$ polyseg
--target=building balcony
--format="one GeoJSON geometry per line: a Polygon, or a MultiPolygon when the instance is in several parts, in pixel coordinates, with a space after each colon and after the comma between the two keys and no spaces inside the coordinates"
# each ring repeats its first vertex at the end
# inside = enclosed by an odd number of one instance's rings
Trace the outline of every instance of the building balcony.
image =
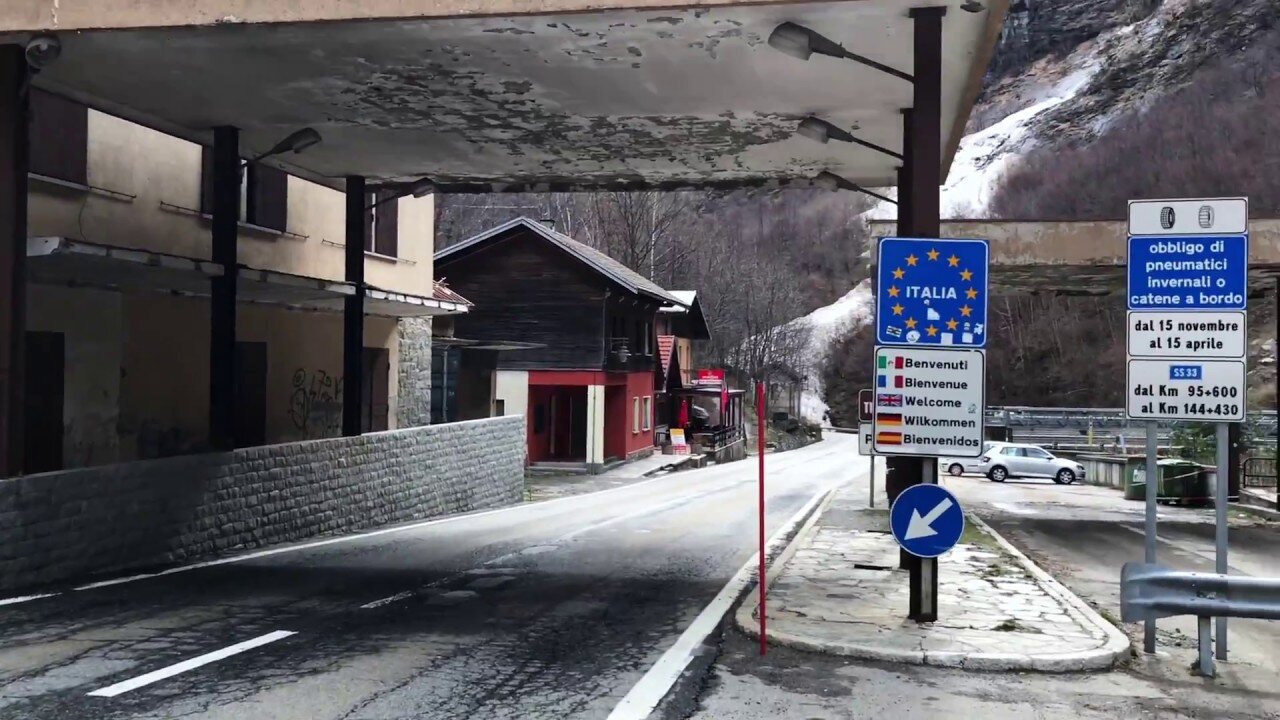
{"type": "Polygon", "coordinates": [[[631,348],[632,344],[630,338],[611,338],[609,342],[609,349],[605,357],[604,370],[614,372],[631,372],[650,371],[654,368],[655,357],[651,354],[635,353],[631,348]]]}

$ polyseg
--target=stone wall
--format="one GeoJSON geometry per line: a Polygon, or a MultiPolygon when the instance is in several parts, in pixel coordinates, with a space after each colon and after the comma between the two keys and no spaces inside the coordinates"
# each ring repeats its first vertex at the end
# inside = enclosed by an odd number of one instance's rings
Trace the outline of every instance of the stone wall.
{"type": "Polygon", "coordinates": [[[422,318],[401,318],[398,323],[399,341],[399,351],[397,427],[402,428],[416,427],[431,424],[432,321],[430,317],[422,318]]]}
{"type": "Polygon", "coordinates": [[[243,449],[228,453],[204,454],[0,479],[0,590],[9,591],[127,570],[203,559],[231,551],[518,503],[523,497],[525,438],[523,417],[504,417],[370,434],[243,449]]]}

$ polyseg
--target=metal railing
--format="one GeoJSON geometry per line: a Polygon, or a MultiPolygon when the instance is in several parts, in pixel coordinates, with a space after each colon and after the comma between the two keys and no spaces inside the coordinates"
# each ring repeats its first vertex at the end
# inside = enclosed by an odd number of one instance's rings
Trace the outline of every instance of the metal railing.
{"type": "Polygon", "coordinates": [[[1250,457],[1243,462],[1242,479],[1244,487],[1268,487],[1273,488],[1277,487],[1276,466],[1276,458],[1258,457],[1250,457]]]}
{"type": "Polygon", "coordinates": [[[1190,615],[1198,617],[1199,670],[1202,675],[1212,677],[1215,673],[1210,636],[1210,618],[1234,617],[1280,620],[1280,578],[1264,578],[1222,574],[1176,571],[1157,565],[1138,562],[1128,562],[1122,568],[1121,620],[1125,622],[1149,621],[1164,617],[1190,615]]]}

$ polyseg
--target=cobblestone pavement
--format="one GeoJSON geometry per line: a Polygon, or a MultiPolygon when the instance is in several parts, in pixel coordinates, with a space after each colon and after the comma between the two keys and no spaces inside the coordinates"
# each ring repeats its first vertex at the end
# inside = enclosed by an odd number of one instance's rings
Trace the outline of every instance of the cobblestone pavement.
{"type": "Polygon", "coordinates": [[[920,624],[905,618],[909,595],[907,571],[898,570],[898,548],[887,527],[887,512],[858,507],[862,496],[849,486],[838,493],[828,511],[811,530],[770,589],[768,628],[772,639],[804,648],[875,659],[996,669],[1003,667],[1049,670],[1074,670],[1110,666],[1117,632],[1106,630],[1099,618],[1087,616],[1026,569],[1018,558],[1003,550],[991,536],[972,526],[960,546],[939,560],[939,622],[920,624]],[[1079,663],[1092,654],[1092,665],[1079,663]]]}

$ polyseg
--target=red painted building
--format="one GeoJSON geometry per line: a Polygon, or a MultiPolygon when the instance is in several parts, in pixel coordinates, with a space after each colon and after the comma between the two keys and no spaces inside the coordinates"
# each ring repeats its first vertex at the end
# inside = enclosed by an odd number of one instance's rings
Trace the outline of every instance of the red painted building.
{"type": "Polygon", "coordinates": [[[530,344],[531,349],[501,355],[492,376],[495,413],[526,415],[530,463],[563,463],[596,472],[610,463],[653,453],[657,395],[662,390],[658,340],[658,311],[665,306],[684,306],[680,299],[611,258],[540,223],[521,217],[438,252],[434,260],[437,276],[447,278],[451,289],[473,300],[476,309],[456,321],[456,335],[480,342],[513,341],[530,344]]]}

